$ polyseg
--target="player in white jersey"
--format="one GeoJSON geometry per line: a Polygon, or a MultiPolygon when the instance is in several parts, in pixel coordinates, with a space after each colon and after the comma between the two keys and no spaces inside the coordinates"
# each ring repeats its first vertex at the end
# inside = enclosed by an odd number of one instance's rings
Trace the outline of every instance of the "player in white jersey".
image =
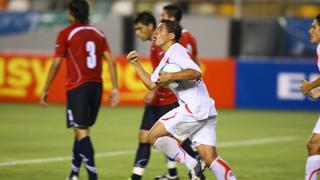
{"type": "MultiPolygon", "coordinates": [[[[305,180],[316,180],[320,171],[320,118],[319,118],[314,128],[311,136],[308,141],[307,146],[308,152],[308,156],[306,164],[306,169],[305,180]]],[[[310,39],[311,43],[317,44],[316,60],[319,71],[320,71],[320,17],[320,13],[315,19],[313,22],[311,27],[309,31],[310,39]]],[[[318,99],[320,96],[320,90],[317,88],[320,84],[320,75],[315,81],[309,82],[305,79],[300,88],[301,88],[301,92],[306,95],[307,95],[313,99],[318,99]]]]}
{"type": "Polygon", "coordinates": [[[201,157],[205,162],[207,166],[216,176],[218,180],[236,180],[231,169],[224,160],[217,155],[216,146],[216,135],[215,131],[216,125],[216,117],[217,113],[214,104],[214,100],[209,95],[205,85],[201,78],[202,74],[200,69],[191,59],[186,49],[177,43],[181,35],[181,26],[176,22],[168,20],[162,20],[155,33],[155,44],[161,48],[166,53],[160,63],[151,76],[144,70],[139,61],[138,53],[135,51],[130,52],[126,57],[134,67],[142,81],[148,89],[154,89],[171,80],[179,80],[179,86],[173,90],[179,101],[179,107],[170,111],[159,119],[149,132],[148,137],[148,141],[157,149],[163,152],[171,158],[185,165],[189,170],[191,179],[197,180],[202,176],[201,163],[185,152],[178,144],[187,138],[190,138],[196,147],[201,157]],[[180,67],[182,71],[174,73],[166,73],[160,70],[167,63],[174,63],[180,67]]]}

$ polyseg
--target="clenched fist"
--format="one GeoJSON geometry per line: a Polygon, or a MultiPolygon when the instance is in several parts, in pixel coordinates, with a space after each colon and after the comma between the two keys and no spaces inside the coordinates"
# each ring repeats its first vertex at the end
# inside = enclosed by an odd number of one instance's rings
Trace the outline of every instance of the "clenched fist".
{"type": "Polygon", "coordinates": [[[137,51],[133,50],[134,51],[129,52],[127,56],[127,60],[131,63],[133,63],[139,61],[139,53],[138,55],[137,51]]]}

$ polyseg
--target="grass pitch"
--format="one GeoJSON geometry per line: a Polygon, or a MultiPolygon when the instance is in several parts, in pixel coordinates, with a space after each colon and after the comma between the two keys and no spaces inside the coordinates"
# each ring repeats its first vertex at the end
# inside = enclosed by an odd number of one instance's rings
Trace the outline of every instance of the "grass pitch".
{"type": "MultiPolygon", "coordinates": [[[[318,117],[318,113],[311,111],[275,111],[253,110],[220,110],[218,117],[217,137],[219,154],[230,164],[239,180],[300,180],[304,178],[304,168],[307,155],[306,150],[306,142],[318,117]]],[[[51,105],[44,109],[37,105],[27,104],[4,104],[0,105],[0,180],[50,180],[65,179],[70,169],[70,160],[66,159],[71,155],[71,148],[73,140],[73,131],[65,129],[65,106],[51,105]]],[[[91,132],[96,154],[96,163],[100,179],[125,180],[130,176],[137,145],[137,135],[143,111],[143,107],[120,107],[113,109],[106,107],[102,107],[96,124],[91,132]]],[[[166,166],[164,162],[164,157],[161,153],[153,151],[144,179],[148,180],[165,172],[166,166]]],[[[180,179],[188,179],[186,168],[178,165],[180,179]]],[[[85,169],[81,168],[80,180],[87,179],[85,169]]],[[[215,180],[214,176],[206,169],[207,180],[215,180]]]]}

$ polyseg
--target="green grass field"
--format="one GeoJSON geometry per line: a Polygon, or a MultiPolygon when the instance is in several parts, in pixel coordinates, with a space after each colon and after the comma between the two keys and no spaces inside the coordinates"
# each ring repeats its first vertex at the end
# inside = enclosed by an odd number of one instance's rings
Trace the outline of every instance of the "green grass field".
{"type": "MultiPolygon", "coordinates": [[[[304,170],[306,155],[306,142],[318,117],[318,113],[311,111],[273,111],[251,110],[219,110],[217,134],[219,154],[231,165],[238,179],[253,180],[300,180],[304,178],[304,170]]],[[[65,158],[71,155],[71,147],[73,140],[73,132],[65,128],[65,106],[51,105],[44,109],[37,105],[25,104],[0,104],[0,180],[53,180],[64,179],[70,171],[70,161],[65,158]],[[16,165],[10,163],[16,161],[16,165]]],[[[113,109],[106,107],[102,107],[96,124],[92,132],[96,155],[96,162],[100,179],[121,180],[127,179],[130,175],[137,145],[137,135],[143,110],[143,107],[121,107],[113,109]]],[[[163,174],[166,170],[163,154],[153,151],[144,179],[150,180],[156,175],[163,174]]],[[[179,172],[181,179],[187,179],[185,167],[179,165],[179,172]]],[[[216,178],[206,169],[207,179],[212,180],[216,178]]],[[[81,180],[87,179],[85,170],[81,169],[81,180]]]]}

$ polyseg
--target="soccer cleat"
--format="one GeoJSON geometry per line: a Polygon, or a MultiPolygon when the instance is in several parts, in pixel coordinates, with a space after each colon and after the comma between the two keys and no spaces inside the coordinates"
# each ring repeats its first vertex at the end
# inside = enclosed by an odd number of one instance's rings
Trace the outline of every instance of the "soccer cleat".
{"type": "Polygon", "coordinates": [[[169,174],[165,174],[167,175],[157,176],[153,179],[158,180],[179,180],[179,178],[176,174],[176,176],[170,176],[169,174]]]}
{"type": "Polygon", "coordinates": [[[190,179],[193,180],[205,180],[205,177],[203,173],[202,165],[201,161],[198,161],[198,162],[195,167],[191,170],[189,171],[189,175],[188,173],[190,179]]]}
{"type": "Polygon", "coordinates": [[[75,176],[71,176],[70,178],[70,176],[65,179],[68,180],[78,180],[78,177],[74,175],[75,176]]]}

